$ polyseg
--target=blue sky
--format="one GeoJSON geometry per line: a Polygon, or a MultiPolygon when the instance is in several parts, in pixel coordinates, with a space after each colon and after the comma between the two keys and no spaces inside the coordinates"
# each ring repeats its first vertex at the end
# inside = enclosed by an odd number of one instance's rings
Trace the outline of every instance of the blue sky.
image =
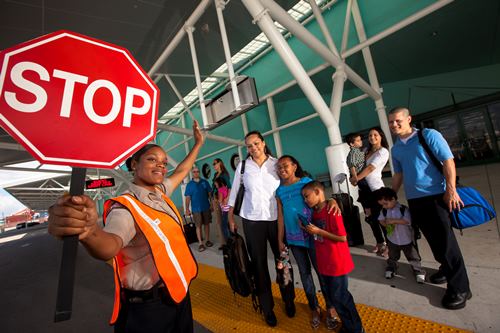
{"type": "Polygon", "coordinates": [[[2,188],[0,188],[0,218],[4,216],[6,217],[16,212],[25,208],[25,206],[23,205],[2,188]]]}
{"type": "MultiPolygon", "coordinates": [[[[0,170],[0,219],[3,215],[7,216],[25,208],[20,202],[3,189],[6,188],[31,182],[50,178],[60,176],[61,174],[54,173],[52,174],[48,173],[17,171],[0,170]]],[[[40,166],[40,163],[34,161],[30,162],[26,162],[12,165],[12,166],[28,168],[35,168],[40,166]]],[[[51,165],[49,166],[41,166],[42,169],[48,168],[58,170],[71,170],[70,168],[63,166],[57,166],[51,165]]]]}

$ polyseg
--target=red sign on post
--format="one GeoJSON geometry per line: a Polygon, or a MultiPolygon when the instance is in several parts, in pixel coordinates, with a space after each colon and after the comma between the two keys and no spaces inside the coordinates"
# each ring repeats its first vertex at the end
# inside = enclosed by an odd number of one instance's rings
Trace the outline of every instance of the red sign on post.
{"type": "Polygon", "coordinates": [[[68,31],[59,31],[0,52],[0,125],[42,163],[57,164],[79,167],[113,168],[155,136],[156,130],[159,90],[126,49],[68,31]]]}

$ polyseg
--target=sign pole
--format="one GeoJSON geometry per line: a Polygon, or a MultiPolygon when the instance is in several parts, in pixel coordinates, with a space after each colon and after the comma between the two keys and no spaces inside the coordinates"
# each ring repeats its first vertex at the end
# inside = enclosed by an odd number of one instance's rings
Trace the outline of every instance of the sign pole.
{"type": "MultiPolygon", "coordinates": [[[[58,322],[68,320],[71,318],[72,310],[72,303],[74,284],[76,258],[78,247],[78,235],[64,237],[63,242],[63,250],[59,275],[59,279],[57,295],[56,308],[54,318],[54,322],[58,322]]],[[[81,168],[73,167],[71,176],[70,193],[71,196],[80,195],[84,194],[86,168],[81,168]]]]}

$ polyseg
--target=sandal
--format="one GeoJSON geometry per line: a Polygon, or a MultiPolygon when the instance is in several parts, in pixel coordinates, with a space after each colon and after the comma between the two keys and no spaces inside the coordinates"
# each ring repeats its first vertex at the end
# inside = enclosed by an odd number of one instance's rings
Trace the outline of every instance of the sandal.
{"type": "Polygon", "coordinates": [[[321,322],[321,309],[319,308],[317,309],[312,311],[311,314],[311,319],[310,324],[313,329],[317,329],[320,326],[321,322]]]}
{"type": "Polygon", "coordinates": [[[205,251],[206,249],[205,245],[201,244],[200,244],[198,248],[198,251],[201,252],[205,251]]]}
{"type": "Polygon", "coordinates": [[[328,314],[326,320],[326,326],[328,330],[335,330],[340,325],[340,321],[338,317],[333,316],[333,317],[328,314]]]}
{"type": "Polygon", "coordinates": [[[212,247],[214,245],[211,241],[207,240],[205,244],[207,248],[208,247],[212,247]]]}

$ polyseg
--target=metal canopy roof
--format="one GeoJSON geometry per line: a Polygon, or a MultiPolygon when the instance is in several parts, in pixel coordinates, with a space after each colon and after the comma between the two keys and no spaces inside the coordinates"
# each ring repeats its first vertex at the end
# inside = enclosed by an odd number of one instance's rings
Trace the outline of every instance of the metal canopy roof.
{"type": "MultiPolygon", "coordinates": [[[[53,0],[0,0],[0,49],[4,49],[47,33],[62,29],[74,31],[126,47],[147,71],[201,1],[195,0],[97,0],[75,1],[53,0]]],[[[500,2],[496,0],[458,0],[371,46],[374,61],[381,84],[446,72],[500,63],[500,2]]],[[[224,62],[224,58],[215,9],[212,4],[195,25],[197,31],[194,35],[198,53],[204,52],[199,58],[201,74],[210,74],[224,62]]],[[[233,0],[227,5],[224,16],[232,55],[236,53],[261,32],[252,22],[251,17],[240,1],[233,0]]],[[[61,193],[61,187],[54,182],[39,181],[32,183],[5,188],[24,204],[33,209],[43,209],[61,193]],[[35,190],[41,186],[48,190],[35,190]]],[[[158,71],[173,74],[188,74],[188,77],[176,77],[175,83],[183,96],[195,87],[191,60],[187,38],[185,38],[158,71]]],[[[31,156],[0,128],[0,169],[10,164],[33,160],[31,156]]],[[[160,116],[177,103],[178,99],[166,83],[159,83],[161,91],[160,116]]],[[[313,79],[321,93],[331,93],[333,67],[316,74],[313,79]]],[[[363,77],[367,75],[360,52],[347,60],[348,64],[363,77]]],[[[302,92],[295,86],[276,96],[275,100],[286,100],[302,96],[302,92]]],[[[298,1],[275,1],[288,11],[298,1]]],[[[54,179],[63,187],[68,185],[69,175],[54,179]]],[[[353,86],[347,83],[346,90],[353,86]]]]}

